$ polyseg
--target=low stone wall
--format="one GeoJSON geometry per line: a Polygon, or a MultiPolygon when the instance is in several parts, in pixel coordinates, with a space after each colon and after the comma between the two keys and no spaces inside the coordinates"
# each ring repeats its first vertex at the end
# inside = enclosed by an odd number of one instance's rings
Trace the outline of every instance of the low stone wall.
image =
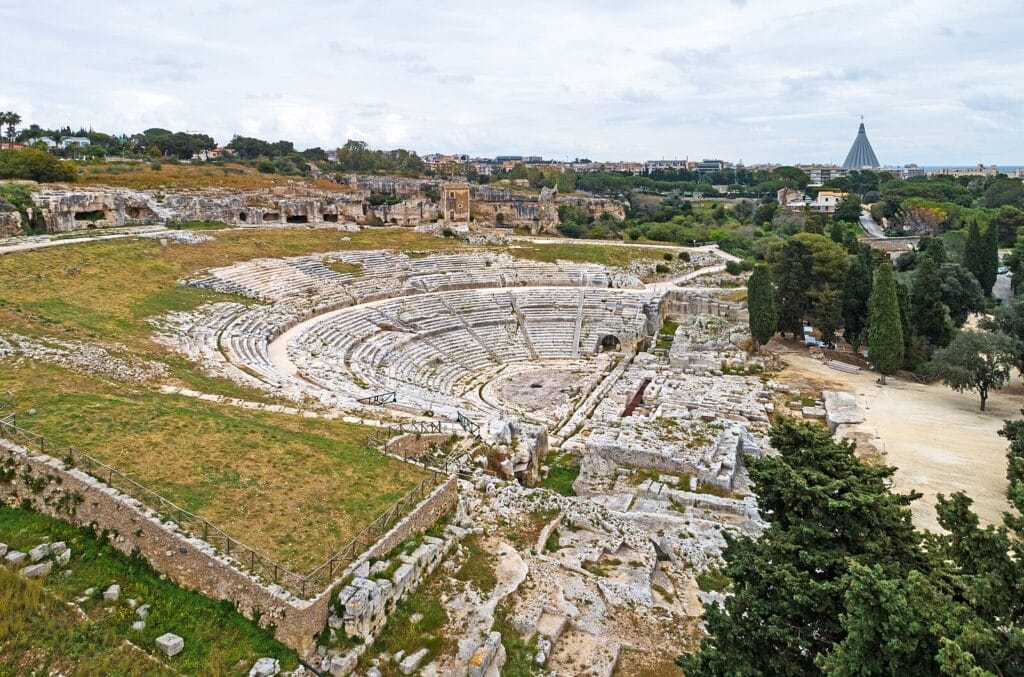
{"type": "Polygon", "coordinates": [[[387,453],[410,459],[418,459],[422,456],[434,445],[442,445],[451,437],[451,433],[431,433],[427,434],[407,434],[394,437],[388,440],[384,445],[383,450],[387,453]]]}
{"type": "Polygon", "coordinates": [[[429,527],[455,504],[457,497],[457,479],[453,475],[440,485],[387,533],[358,558],[315,598],[308,600],[298,599],[279,586],[266,584],[254,576],[243,571],[203,540],[182,533],[176,524],[164,522],[146,506],[76,468],[66,468],[63,462],[43,454],[34,454],[7,440],[0,439],[0,499],[12,506],[27,504],[37,511],[79,526],[109,531],[113,546],[127,554],[137,550],[157,571],[168,576],[181,585],[215,599],[229,600],[248,618],[259,618],[261,626],[272,627],[276,638],[305,656],[315,649],[315,637],[327,622],[331,597],[338,584],[367,559],[380,556],[411,536],[429,527]]]}

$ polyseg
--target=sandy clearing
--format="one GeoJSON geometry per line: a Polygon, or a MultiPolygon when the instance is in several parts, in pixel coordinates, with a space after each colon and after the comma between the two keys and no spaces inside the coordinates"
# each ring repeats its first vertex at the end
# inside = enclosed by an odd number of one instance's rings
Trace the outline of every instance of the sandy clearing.
{"type": "Polygon", "coordinates": [[[790,366],[779,375],[779,382],[814,387],[830,387],[856,394],[865,408],[866,427],[882,439],[886,463],[896,466],[895,485],[898,491],[918,490],[925,496],[912,505],[915,522],[921,528],[938,530],[935,508],[936,496],[962,490],[975,500],[974,508],[983,524],[998,522],[1003,512],[1010,509],[1007,499],[1006,461],[1007,441],[997,434],[1005,419],[1018,418],[1024,405],[1019,382],[1009,389],[991,394],[984,414],[978,410],[979,402],[974,393],[957,393],[939,384],[925,385],[891,378],[885,387],[876,384],[877,375],[871,372],[852,375],[830,369],[804,352],[791,352],[781,356],[790,366]]]}

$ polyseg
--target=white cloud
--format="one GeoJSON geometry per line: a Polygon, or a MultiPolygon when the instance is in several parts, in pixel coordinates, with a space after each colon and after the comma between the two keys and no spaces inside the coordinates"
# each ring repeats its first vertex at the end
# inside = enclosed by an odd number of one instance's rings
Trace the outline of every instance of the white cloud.
{"type": "Polygon", "coordinates": [[[44,15],[22,2],[0,5],[0,25],[17,28],[5,31],[3,106],[43,125],[85,125],[120,133],[155,126],[207,131],[224,143],[235,133],[291,139],[299,146],[336,146],[353,136],[380,148],[400,144],[423,152],[518,153],[616,159],[712,156],[749,161],[841,161],[863,114],[875,148],[883,162],[1024,162],[1019,65],[1024,59],[1024,15],[1017,0],[965,3],[958,0],[748,0],[723,4],[696,2],[626,4],[609,0],[513,3],[307,0],[284,4],[260,0],[184,0],[176,3],[95,1],[82,13],[74,0],[53,2],[44,15]],[[76,16],[75,23],[52,20],[54,16],[76,16]]]}

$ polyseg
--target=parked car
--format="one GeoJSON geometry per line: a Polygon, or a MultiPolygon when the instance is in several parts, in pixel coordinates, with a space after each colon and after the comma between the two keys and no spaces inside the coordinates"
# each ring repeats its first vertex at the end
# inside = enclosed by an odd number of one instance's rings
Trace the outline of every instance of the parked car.
{"type": "Polygon", "coordinates": [[[1009,271],[1008,267],[1004,266],[999,266],[997,269],[997,274],[1003,275],[1009,273],[1009,271]]]}

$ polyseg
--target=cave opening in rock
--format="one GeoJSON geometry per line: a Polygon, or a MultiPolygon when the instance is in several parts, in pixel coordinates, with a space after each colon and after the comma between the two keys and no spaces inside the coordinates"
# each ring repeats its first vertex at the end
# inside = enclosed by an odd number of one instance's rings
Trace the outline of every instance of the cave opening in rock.
{"type": "Polygon", "coordinates": [[[325,222],[329,222],[334,223],[338,222],[338,214],[331,213],[327,213],[322,215],[325,222]]]}
{"type": "Polygon", "coordinates": [[[280,221],[280,214],[275,212],[268,212],[263,214],[263,222],[280,221]]]}
{"type": "Polygon", "coordinates": [[[303,214],[299,215],[290,215],[286,217],[286,222],[294,224],[303,224],[308,223],[308,216],[303,214]]]}

